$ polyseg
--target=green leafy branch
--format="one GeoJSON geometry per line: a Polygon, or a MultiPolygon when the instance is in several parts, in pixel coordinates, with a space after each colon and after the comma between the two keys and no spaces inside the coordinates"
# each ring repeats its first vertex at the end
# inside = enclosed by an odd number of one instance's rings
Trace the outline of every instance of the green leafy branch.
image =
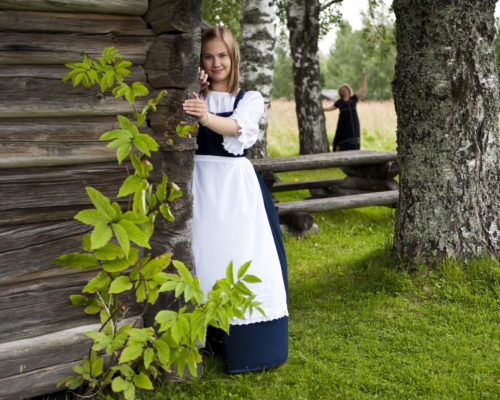
{"type": "MultiPolygon", "coordinates": [[[[71,70],[62,80],[71,80],[74,86],[81,84],[87,87],[97,84],[103,93],[112,87],[113,96],[127,100],[133,108],[133,119],[121,115],[117,117],[120,127],[104,133],[99,140],[108,141],[108,148],[117,148],[116,157],[120,165],[128,156],[135,172],[126,178],[119,188],[117,197],[130,199],[126,210],[94,188],[85,187],[93,207],[77,213],[74,218],[92,228],[82,239],[82,251],[63,255],[53,260],[55,264],[80,270],[95,270],[98,274],[87,283],[80,294],[69,296],[73,306],[83,306],[85,313],[99,315],[102,327],[97,331],[85,332],[93,341],[92,348],[81,364],[74,367],[75,375],[63,379],[59,384],[73,390],[83,387],[86,395],[101,393],[111,400],[118,396],[130,400],[134,399],[137,389],[153,389],[153,382],[164,371],[170,372],[174,365],[181,377],[187,364],[192,376],[196,376],[196,364],[202,360],[198,347],[205,344],[206,328],[210,325],[229,331],[230,320],[242,317],[256,309],[264,313],[246,284],[260,282],[256,276],[246,274],[251,262],[242,265],[235,280],[232,263],[228,265],[226,277],[218,281],[205,297],[199,283],[181,261],[173,260],[170,252],[154,257],[146,251],[151,249],[149,241],[154,230],[155,217],[160,213],[168,222],[174,220],[169,203],[183,195],[181,189],[164,175],[156,185],[147,180],[154,166],[146,159],[160,147],[153,137],[139,131],[150,111],[154,112],[164,92],[148,100],[140,112],[135,108],[136,97],[149,95],[148,89],[139,81],[129,85],[124,82],[124,76],[129,75],[130,62],[124,61],[116,49],[108,47],[96,61],[85,55],[81,63],[66,64],[71,70]],[[155,304],[160,293],[173,290],[175,297],[182,297],[187,305],[178,311],[162,310],[155,317],[155,327],[140,327],[141,319],[150,305],[155,304]],[[133,298],[135,303],[143,308],[133,324],[122,323],[130,311],[130,304],[124,302],[122,298],[133,298]],[[176,274],[165,272],[170,265],[176,274]]],[[[176,130],[179,136],[188,137],[197,125],[180,124],[176,130]]]]}

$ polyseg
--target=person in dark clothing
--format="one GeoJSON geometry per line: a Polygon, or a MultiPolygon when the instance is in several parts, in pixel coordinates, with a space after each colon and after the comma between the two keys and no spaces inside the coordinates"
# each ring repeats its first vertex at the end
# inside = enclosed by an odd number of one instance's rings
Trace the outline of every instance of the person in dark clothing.
{"type": "Polygon", "coordinates": [[[361,85],[357,92],[353,94],[351,87],[347,84],[341,85],[338,90],[338,94],[340,97],[334,104],[328,107],[324,107],[323,111],[332,111],[338,109],[340,112],[335,136],[332,148],[333,151],[355,150],[360,150],[360,127],[358,115],[356,109],[356,105],[364,93],[366,88],[366,72],[364,71],[361,85]]]}

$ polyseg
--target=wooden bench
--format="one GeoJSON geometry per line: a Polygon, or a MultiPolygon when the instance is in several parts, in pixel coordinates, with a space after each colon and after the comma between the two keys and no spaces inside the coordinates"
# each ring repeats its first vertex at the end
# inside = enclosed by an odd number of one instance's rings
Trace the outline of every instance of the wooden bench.
{"type": "Polygon", "coordinates": [[[389,206],[395,206],[399,195],[398,184],[393,178],[398,174],[397,153],[361,150],[339,152],[260,159],[251,160],[255,168],[262,178],[271,192],[279,192],[306,189],[310,190],[312,197],[301,201],[275,203],[280,217],[295,212],[314,212],[380,205],[389,206]],[[332,168],[333,167],[340,167],[347,176],[342,179],[329,179],[292,182],[281,182],[275,174],[279,172],[332,168]]]}

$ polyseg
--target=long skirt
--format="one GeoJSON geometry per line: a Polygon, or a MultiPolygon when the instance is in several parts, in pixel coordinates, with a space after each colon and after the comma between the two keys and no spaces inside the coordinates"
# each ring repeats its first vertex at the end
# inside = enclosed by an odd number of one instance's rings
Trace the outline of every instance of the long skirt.
{"type": "Polygon", "coordinates": [[[265,316],[256,311],[251,315],[247,313],[244,319],[236,319],[232,320],[229,336],[218,330],[210,330],[210,335],[218,342],[222,344],[222,352],[230,372],[240,372],[264,369],[286,362],[288,351],[288,326],[286,261],[277,214],[270,195],[249,161],[244,157],[239,158],[196,155],[192,189],[193,195],[193,250],[195,261],[195,272],[204,291],[208,292],[217,279],[223,278],[228,264],[232,260],[235,272],[243,263],[252,260],[248,273],[258,276],[263,282],[248,285],[250,290],[256,294],[256,300],[261,302],[265,316]]]}

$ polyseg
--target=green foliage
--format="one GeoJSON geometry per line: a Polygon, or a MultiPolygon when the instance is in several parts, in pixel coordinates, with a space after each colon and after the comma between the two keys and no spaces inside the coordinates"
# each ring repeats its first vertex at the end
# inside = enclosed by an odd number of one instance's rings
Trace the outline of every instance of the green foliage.
{"type": "MultiPolygon", "coordinates": [[[[100,140],[111,141],[107,147],[116,148],[118,164],[129,157],[135,172],[121,184],[117,198],[129,197],[129,208],[123,211],[121,206],[90,186],[85,188],[94,208],[80,211],[74,218],[90,227],[91,232],[82,237],[82,251],[64,255],[52,260],[56,265],[83,270],[96,270],[96,276],[81,290],[89,296],[73,295],[69,297],[73,305],[83,307],[86,313],[100,315],[101,329],[84,333],[94,341],[89,354],[74,370],[76,375],[65,378],[59,384],[73,390],[83,387],[85,396],[103,395],[107,398],[135,399],[138,389],[152,390],[154,381],[165,371],[170,372],[175,365],[181,378],[186,364],[192,376],[196,376],[196,366],[201,360],[198,344],[204,345],[207,326],[212,325],[228,332],[231,318],[244,318],[245,313],[255,310],[263,312],[246,283],[260,282],[256,276],[246,274],[250,263],[242,265],[234,279],[232,263],[228,266],[226,278],[219,280],[205,298],[198,281],[180,261],[172,260],[172,253],[167,253],[154,257],[146,251],[150,248],[149,241],[154,229],[154,220],[160,214],[168,221],[175,219],[168,204],[182,195],[181,188],[165,176],[156,184],[147,180],[153,167],[145,157],[158,149],[159,145],[152,137],[139,131],[149,112],[154,111],[164,93],[160,92],[156,97],[149,99],[140,111],[135,109],[136,97],[148,95],[148,89],[138,81],[129,86],[123,82],[123,76],[128,75],[129,62],[120,60],[122,56],[113,48],[104,49],[103,56],[95,61],[85,55],[82,63],[67,64],[71,71],[62,80],[71,80],[74,86],[81,83],[87,88],[97,83],[103,92],[117,84],[112,91],[115,97],[127,100],[133,108],[133,120],[121,114],[117,117],[121,128],[104,133],[100,140]],[[166,310],[161,311],[155,316],[156,327],[136,328],[137,324],[150,305],[155,304],[161,292],[171,291],[193,306],[188,309],[186,305],[177,312],[166,310]],[[125,323],[129,306],[122,301],[122,295],[135,301],[143,310],[132,325],[125,323]],[[178,274],[166,273],[166,269],[172,265],[178,274]]],[[[196,124],[189,126],[184,124],[177,127],[178,134],[185,137],[196,128],[196,124]]]]}
{"type": "Polygon", "coordinates": [[[292,65],[293,63],[292,59],[285,47],[278,45],[275,50],[275,61],[273,75],[273,79],[272,98],[281,98],[294,99],[294,85],[292,65]]]}
{"type": "Polygon", "coordinates": [[[337,88],[344,83],[349,83],[355,92],[361,84],[363,68],[367,73],[367,87],[364,97],[366,99],[382,100],[392,98],[391,82],[393,78],[396,53],[394,38],[394,29],[392,24],[379,25],[377,29],[384,35],[372,35],[369,19],[365,19],[365,27],[358,31],[353,31],[348,23],[344,24],[337,34],[335,44],[322,68],[325,78],[325,88],[337,88]]]}
{"type": "Polygon", "coordinates": [[[212,26],[223,26],[229,28],[239,43],[241,40],[241,30],[240,23],[242,4],[242,0],[203,0],[202,7],[202,18],[212,26]]]}

